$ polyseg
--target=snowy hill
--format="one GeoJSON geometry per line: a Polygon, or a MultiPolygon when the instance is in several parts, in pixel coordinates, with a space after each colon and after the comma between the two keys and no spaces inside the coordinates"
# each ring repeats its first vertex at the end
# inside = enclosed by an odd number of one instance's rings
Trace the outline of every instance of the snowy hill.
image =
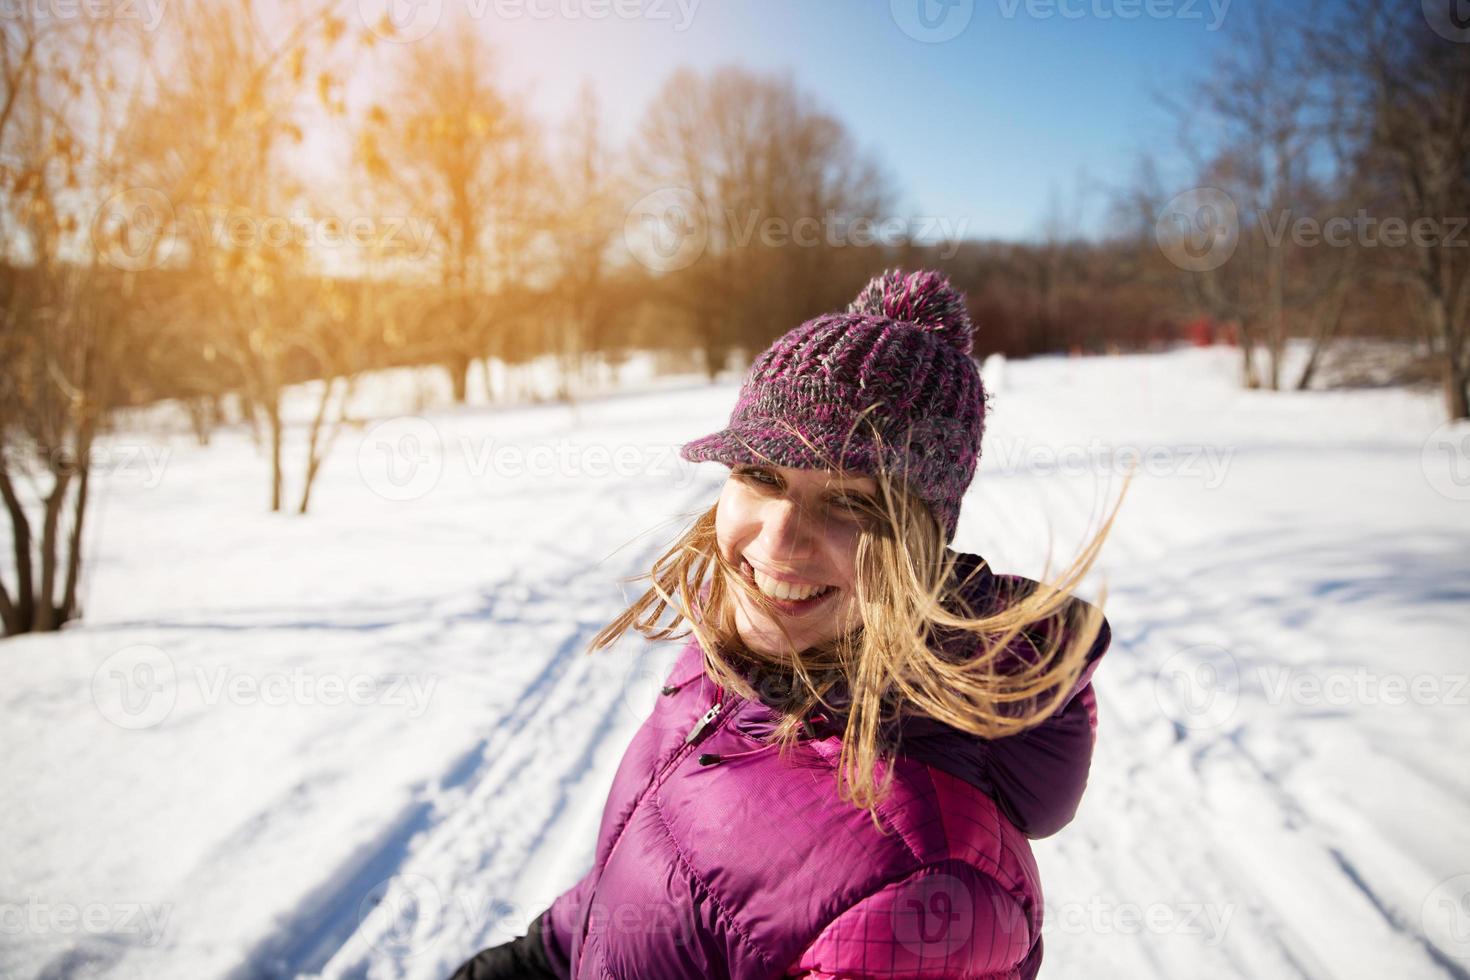
{"type": "MultiPolygon", "coordinates": [[[[119,434],[95,487],[83,620],[60,634],[0,641],[0,827],[0,977],[442,977],[473,951],[516,934],[588,866],[602,800],[623,747],[651,704],[673,651],[632,641],[592,658],[582,648],[636,587],[623,584],[716,496],[724,469],[678,461],[677,445],[724,424],[736,387],[651,379],[578,406],[468,407],[394,418],[390,383],[368,388],[380,421],[337,442],[304,517],[264,514],[266,467],[239,426],[200,449],[183,437],[119,434]]],[[[1114,499],[1132,454],[1142,464],[1089,589],[1106,582],[1115,645],[1099,672],[1100,744],[1087,798],[1074,825],[1036,847],[1046,893],[1046,977],[1470,977],[1470,454],[1470,428],[1440,430],[1437,397],[1398,389],[1283,394],[1239,390],[1234,351],[1207,349],[1111,358],[1048,358],[987,366],[996,405],[954,546],[986,556],[998,570],[1040,576],[1050,540],[1054,566],[1070,557],[1114,499]]]]}

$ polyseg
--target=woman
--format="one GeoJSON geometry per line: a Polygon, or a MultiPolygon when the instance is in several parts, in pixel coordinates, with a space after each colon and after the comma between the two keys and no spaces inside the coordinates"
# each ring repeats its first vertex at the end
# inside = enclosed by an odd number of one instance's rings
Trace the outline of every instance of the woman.
{"type": "Polygon", "coordinates": [[[593,868],[534,922],[526,937],[483,952],[459,968],[462,980],[508,977],[1034,977],[1041,961],[1041,890],[1027,838],[1052,834],[1072,819],[1086,783],[1097,723],[1090,679],[1111,638],[1102,610],[1069,595],[1095,559],[1112,517],[1056,587],[992,572],[980,557],[951,550],[961,501],[978,465],[988,399],[971,355],[972,331],[962,299],[937,272],[878,276],[843,313],[818,317],[778,338],[751,366],[727,428],[683,446],[684,459],[721,461],[732,469],[719,499],[654,566],[649,589],[591,642],[597,651],[632,628],[655,640],[691,635],[656,706],[623,757],[605,808],[593,868]]]}

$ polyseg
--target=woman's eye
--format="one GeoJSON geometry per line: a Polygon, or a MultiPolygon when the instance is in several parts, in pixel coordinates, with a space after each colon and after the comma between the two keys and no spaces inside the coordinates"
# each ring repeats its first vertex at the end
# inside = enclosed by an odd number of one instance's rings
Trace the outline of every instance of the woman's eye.
{"type": "Polygon", "coordinates": [[[738,471],[738,475],[764,486],[774,486],[778,485],[778,481],[768,473],[761,470],[750,469],[738,471]]]}
{"type": "Polygon", "coordinates": [[[865,498],[842,496],[834,499],[832,506],[841,515],[858,520],[868,514],[872,507],[871,502],[865,498]]]}

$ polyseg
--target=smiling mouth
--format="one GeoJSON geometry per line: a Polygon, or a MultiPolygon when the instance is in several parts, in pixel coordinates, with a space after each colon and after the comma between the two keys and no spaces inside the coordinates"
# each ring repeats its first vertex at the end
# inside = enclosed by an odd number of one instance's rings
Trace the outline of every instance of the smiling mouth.
{"type": "Polygon", "coordinates": [[[832,585],[796,587],[769,577],[758,571],[742,555],[741,570],[746,579],[754,585],[764,598],[780,610],[787,613],[802,613],[821,605],[841,590],[832,585]]]}

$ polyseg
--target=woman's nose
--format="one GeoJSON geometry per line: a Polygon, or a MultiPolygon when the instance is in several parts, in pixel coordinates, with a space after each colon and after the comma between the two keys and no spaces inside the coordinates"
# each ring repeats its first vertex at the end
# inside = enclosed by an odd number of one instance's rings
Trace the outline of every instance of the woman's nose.
{"type": "Polygon", "coordinates": [[[761,515],[762,525],[760,536],[763,553],[773,560],[792,563],[810,558],[813,550],[813,533],[815,529],[810,516],[794,501],[783,498],[768,502],[761,515]]]}

